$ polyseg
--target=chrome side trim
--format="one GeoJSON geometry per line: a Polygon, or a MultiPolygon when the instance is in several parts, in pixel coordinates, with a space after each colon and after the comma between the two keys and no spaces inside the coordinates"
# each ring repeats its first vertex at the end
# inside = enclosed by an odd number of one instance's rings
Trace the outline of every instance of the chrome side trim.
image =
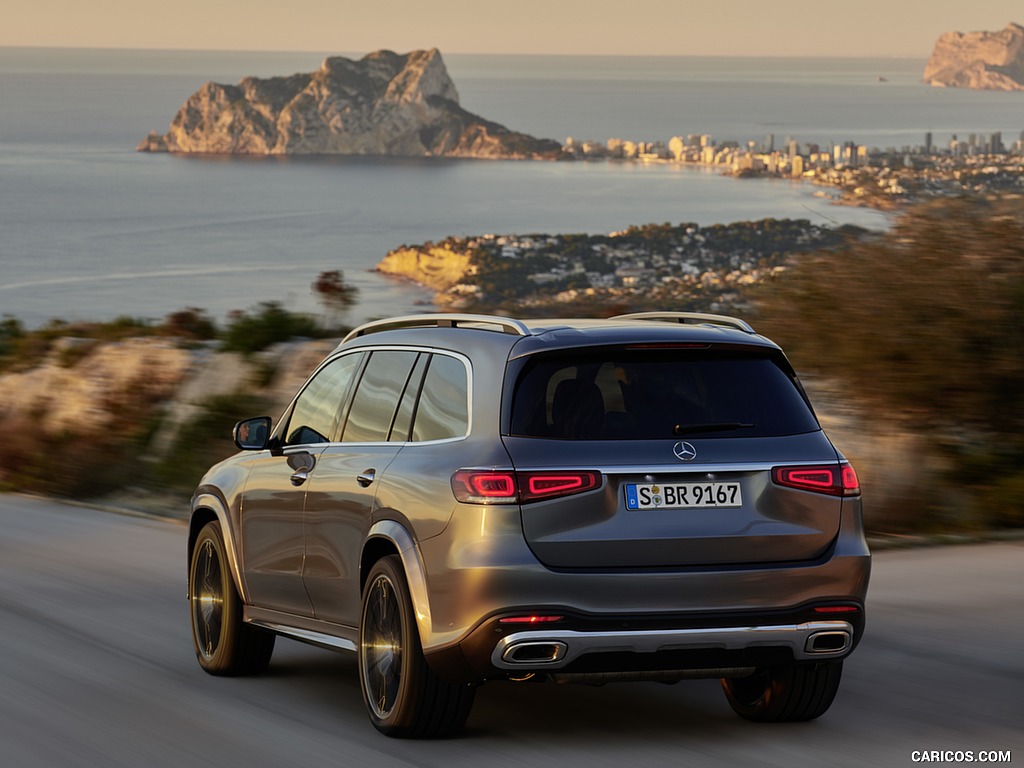
{"type": "Polygon", "coordinates": [[[357,651],[357,644],[349,639],[336,637],[322,633],[287,626],[271,622],[255,621],[250,621],[249,624],[267,629],[279,634],[304,642],[318,646],[347,651],[357,651]]]}
{"type": "MultiPolygon", "coordinates": [[[[351,350],[345,350],[344,354],[337,354],[338,350],[334,351],[313,371],[293,398],[285,412],[289,412],[310,381],[328,364],[348,354],[364,354],[379,351],[405,351],[433,355],[442,355],[461,361],[466,370],[467,392],[467,428],[465,434],[435,440],[407,441],[400,443],[403,447],[412,446],[435,445],[466,440],[472,433],[473,425],[475,379],[472,363],[468,357],[460,353],[432,346],[413,346],[406,344],[379,344],[358,347],[351,350]]],[[[286,455],[291,451],[310,451],[312,447],[319,450],[325,447],[343,447],[353,450],[367,446],[390,445],[400,444],[395,441],[384,440],[376,441],[332,441],[316,443],[297,444],[284,447],[283,451],[286,455]]]]}
{"type": "MultiPolygon", "coordinates": [[[[612,465],[581,462],[571,465],[557,465],[535,466],[517,465],[514,470],[526,472],[537,471],[568,471],[584,469],[600,472],[605,475],[647,474],[656,475],[688,475],[769,471],[776,467],[799,466],[810,464],[837,464],[841,462],[825,460],[820,462],[806,461],[767,461],[726,463],[722,462],[702,464],[698,462],[659,464],[652,463],[640,465],[612,465]]],[[[513,469],[510,467],[464,467],[468,469],[513,469]]]]}
{"type": "Polygon", "coordinates": [[[243,622],[307,643],[332,650],[357,651],[358,630],[352,627],[320,621],[312,618],[292,615],[282,612],[248,606],[243,606],[243,622]]]}
{"type": "Polygon", "coordinates": [[[640,631],[585,632],[569,630],[542,630],[517,632],[500,639],[492,653],[491,662],[497,669],[521,671],[530,664],[513,662],[515,646],[562,643],[567,649],[560,659],[543,662],[540,666],[547,669],[564,667],[584,654],[617,651],[621,652],[644,653],[673,650],[715,649],[740,650],[755,647],[788,647],[797,661],[841,657],[849,651],[851,642],[834,651],[809,651],[808,646],[811,636],[822,632],[845,633],[852,639],[853,629],[851,623],[840,621],[824,621],[785,625],[640,631]]]}

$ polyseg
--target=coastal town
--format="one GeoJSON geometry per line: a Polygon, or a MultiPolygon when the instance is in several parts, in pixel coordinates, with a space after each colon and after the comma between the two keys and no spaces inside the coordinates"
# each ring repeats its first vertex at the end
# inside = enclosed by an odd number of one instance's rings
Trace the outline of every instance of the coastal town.
{"type": "Polygon", "coordinates": [[[598,159],[650,163],[674,163],[708,168],[739,177],[768,177],[800,179],[827,188],[818,194],[840,204],[889,209],[935,197],[969,194],[1024,194],[1024,129],[1016,140],[1006,144],[1001,133],[952,135],[944,142],[935,142],[932,133],[924,133],[922,145],[876,148],[849,141],[825,147],[788,137],[778,142],[772,133],[760,140],[720,141],[707,133],[673,137],[668,141],[645,142],[614,138],[605,142],[579,141],[569,136],[562,148],[566,157],[585,160],[598,159]]]}
{"type": "Polygon", "coordinates": [[[786,268],[786,261],[793,254],[840,247],[850,239],[865,236],[866,231],[850,226],[835,229],[800,220],[767,219],[701,227],[694,223],[645,225],[603,235],[569,234],[498,235],[448,238],[440,242],[395,248],[376,267],[381,273],[404,277],[435,289],[435,304],[450,309],[495,311],[508,306],[521,314],[542,314],[572,303],[575,312],[583,305],[596,311],[635,308],[700,310],[738,313],[745,305],[749,288],[768,282],[786,268]]]}
{"type": "MultiPolygon", "coordinates": [[[[813,225],[807,220],[768,220],[704,227],[692,224],[651,224],[605,235],[561,234],[485,234],[395,248],[376,266],[379,272],[404,277],[436,290],[434,304],[449,309],[494,309],[506,306],[536,315],[570,304],[600,311],[638,307],[740,312],[748,305],[751,289],[774,279],[794,255],[830,248],[869,234],[855,227],[830,228],[813,225]]],[[[772,134],[756,142],[717,141],[711,134],[677,136],[664,143],[614,139],[604,142],[565,140],[564,158],[582,161],[671,163],[704,168],[741,178],[788,178],[820,186],[817,195],[838,204],[895,210],[936,198],[966,196],[1013,199],[1024,196],[1024,130],[1018,139],[1007,145],[999,132],[986,136],[973,133],[937,144],[927,132],[921,145],[879,149],[848,142],[825,148],[788,138],[778,143],[772,134]]]]}

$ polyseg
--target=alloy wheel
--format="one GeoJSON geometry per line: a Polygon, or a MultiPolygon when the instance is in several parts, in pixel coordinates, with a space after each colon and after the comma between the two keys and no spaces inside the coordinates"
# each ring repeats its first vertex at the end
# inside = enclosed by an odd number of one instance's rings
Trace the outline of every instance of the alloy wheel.
{"type": "Polygon", "coordinates": [[[365,611],[362,645],[362,671],[370,705],[379,719],[387,718],[397,702],[402,681],[402,664],[403,656],[401,611],[394,586],[386,575],[378,575],[371,587],[365,611]]]}
{"type": "Polygon", "coordinates": [[[197,550],[192,589],[192,606],[197,648],[206,660],[212,659],[220,643],[223,616],[224,600],[222,575],[219,557],[211,539],[205,539],[197,550]]]}

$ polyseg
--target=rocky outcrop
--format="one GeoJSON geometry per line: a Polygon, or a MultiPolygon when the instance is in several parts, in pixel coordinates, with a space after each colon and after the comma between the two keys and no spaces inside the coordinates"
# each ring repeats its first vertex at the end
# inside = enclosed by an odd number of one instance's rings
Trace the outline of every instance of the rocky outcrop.
{"type": "Polygon", "coordinates": [[[945,33],[938,40],[923,74],[924,82],[934,86],[992,90],[1015,91],[1024,90],[1024,26],[1010,23],[1005,29],[998,32],[945,33]]]}
{"type": "Polygon", "coordinates": [[[444,291],[461,282],[472,269],[470,265],[470,255],[466,252],[457,252],[442,246],[429,246],[414,248],[403,247],[389,251],[375,269],[381,273],[405,278],[436,291],[444,291]]]}
{"type": "Polygon", "coordinates": [[[137,146],[137,150],[182,153],[279,155],[304,154],[518,158],[557,157],[560,144],[515,132],[465,111],[459,104],[459,96],[437,49],[400,54],[379,50],[358,61],[330,56],[316,72],[268,79],[244,78],[237,86],[206,83],[186,101],[163,137],[153,132],[137,146]]]}

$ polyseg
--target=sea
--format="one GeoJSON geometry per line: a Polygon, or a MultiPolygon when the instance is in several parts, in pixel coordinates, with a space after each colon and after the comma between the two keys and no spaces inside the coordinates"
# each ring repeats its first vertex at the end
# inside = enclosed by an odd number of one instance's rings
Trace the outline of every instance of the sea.
{"type": "MultiPolygon", "coordinates": [[[[560,162],[360,158],[205,158],[136,153],[135,148],[151,129],[163,133],[186,98],[208,80],[232,84],[249,75],[264,77],[314,71],[327,55],[361,56],[352,52],[287,53],[14,48],[0,48],[0,316],[16,318],[31,329],[52,321],[107,320],[122,316],[158,320],[185,306],[204,309],[217,320],[273,300],[294,311],[319,312],[311,284],[322,271],[340,269],[361,294],[349,321],[431,309],[429,291],[372,271],[389,249],[455,235],[610,232],[645,223],[720,223],[774,217],[884,229],[892,221],[878,211],[832,205],[807,184],[785,180],[734,179],[706,169],[615,161],[560,162]]],[[[1008,145],[1024,130],[1024,94],[931,88],[920,83],[925,61],[916,59],[840,59],[458,55],[443,56],[464,108],[516,130],[552,139],[667,141],[674,135],[709,134],[717,140],[817,143],[824,147],[849,141],[880,147],[920,146],[929,131],[935,144],[1000,132],[1008,145]]]]}

